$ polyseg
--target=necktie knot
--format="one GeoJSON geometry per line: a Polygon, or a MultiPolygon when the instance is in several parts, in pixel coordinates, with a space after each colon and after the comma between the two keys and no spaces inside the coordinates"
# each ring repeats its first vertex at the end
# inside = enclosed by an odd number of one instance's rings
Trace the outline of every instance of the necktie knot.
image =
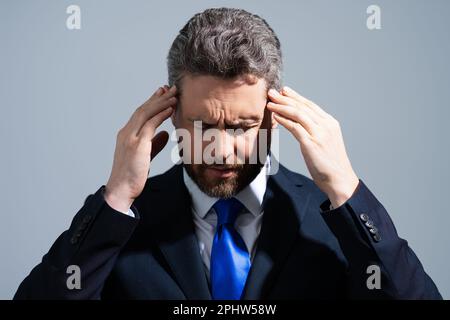
{"type": "Polygon", "coordinates": [[[234,225],[236,218],[243,208],[243,206],[240,201],[233,197],[228,199],[221,199],[216,202],[213,206],[218,218],[218,227],[225,224],[229,224],[234,225]]]}

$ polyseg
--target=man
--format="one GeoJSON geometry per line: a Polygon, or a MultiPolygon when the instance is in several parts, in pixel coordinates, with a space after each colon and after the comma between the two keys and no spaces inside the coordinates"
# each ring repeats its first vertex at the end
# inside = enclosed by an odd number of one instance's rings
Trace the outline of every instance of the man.
{"type": "Polygon", "coordinates": [[[354,172],[346,153],[339,123],[321,108],[292,89],[281,86],[281,56],[280,43],[274,32],[264,20],[243,10],[220,8],[207,10],[192,17],[175,39],[168,56],[169,86],[160,87],[148,101],[138,108],[118,134],[112,171],[107,184],[88,197],[69,228],[59,237],[40,263],[21,284],[16,294],[15,299],[55,298],[62,299],[278,299],[321,298],[418,299],[441,299],[438,290],[405,240],[399,238],[386,210],[354,172]],[[179,148],[182,161],[163,174],[148,179],[150,161],[167,143],[168,135],[165,131],[155,135],[156,128],[169,117],[177,130],[189,133],[179,140],[215,129],[215,148],[207,161],[202,155],[200,163],[192,160],[198,153],[205,154],[209,147],[208,141],[185,143],[179,148]],[[312,179],[290,171],[281,165],[269,151],[271,132],[278,123],[287,128],[299,142],[298,161],[305,160],[312,179]],[[267,152],[258,142],[264,133],[268,133],[267,152]],[[78,270],[79,279],[73,286],[71,270],[78,270]],[[255,164],[249,160],[256,154],[264,154],[255,164]],[[228,129],[237,129],[238,134],[230,134],[228,129]]]}

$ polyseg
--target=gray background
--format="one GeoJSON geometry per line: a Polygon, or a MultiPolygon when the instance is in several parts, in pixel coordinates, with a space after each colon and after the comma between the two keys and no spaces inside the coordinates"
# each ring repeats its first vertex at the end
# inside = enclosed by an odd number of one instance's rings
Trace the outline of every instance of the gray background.
{"type": "MultiPolygon", "coordinates": [[[[265,18],[279,35],[284,56],[284,83],[317,103],[340,121],[349,155],[355,170],[390,213],[401,236],[407,239],[446,299],[450,297],[449,266],[450,262],[449,201],[449,166],[448,129],[450,90],[448,17],[450,1],[316,1],[170,1],[165,4],[161,1],[1,1],[0,6],[0,178],[1,215],[0,232],[0,298],[11,299],[20,282],[40,260],[60,233],[67,228],[88,194],[95,192],[109,178],[117,130],[126,123],[133,111],[167,80],[165,60],[168,49],[178,31],[193,14],[209,7],[223,6],[244,8],[265,18]],[[366,28],[366,9],[371,3],[381,6],[382,30],[370,31],[366,28]],[[81,30],[70,31],[66,27],[66,7],[74,3],[81,7],[81,30]]],[[[286,130],[281,131],[280,160],[289,167],[308,176],[298,145],[286,130]]],[[[162,172],[169,167],[171,145],[152,164],[151,175],[162,172]]]]}

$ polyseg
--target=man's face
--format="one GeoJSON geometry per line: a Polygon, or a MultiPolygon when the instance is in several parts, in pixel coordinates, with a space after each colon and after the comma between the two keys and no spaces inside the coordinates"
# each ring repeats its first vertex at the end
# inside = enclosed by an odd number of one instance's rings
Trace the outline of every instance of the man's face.
{"type": "Polygon", "coordinates": [[[188,131],[193,142],[188,150],[183,146],[183,159],[186,170],[202,191],[213,197],[227,198],[231,197],[241,190],[253,180],[260,170],[270,145],[270,130],[272,126],[271,113],[266,109],[267,97],[267,91],[266,84],[264,79],[242,77],[231,80],[224,80],[209,76],[185,76],[182,81],[182,89],[178,108],[171,118],[176,129],[184,129],[188,131]],[[205,138],[208,132],[214,132],[214,138],[209,140],[205,138]],[[257,154],[262,147],[266,150],[263,157],[257,154]],[[211,154],[209,160],[205,162],[204,154],[211,154]],[[195,153],[201,160],[199,164],[194,159],[195,153]],[[194,142],[194,137],[198,137],[199,132],[203,135],[194,142]],[[188,151],[190,161],[186,161],[186,151],[188,151]]]}

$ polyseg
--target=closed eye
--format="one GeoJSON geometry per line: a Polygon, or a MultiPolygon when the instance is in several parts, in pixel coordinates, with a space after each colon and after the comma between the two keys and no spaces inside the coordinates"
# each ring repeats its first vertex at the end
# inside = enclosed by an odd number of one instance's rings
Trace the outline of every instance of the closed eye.
{"type": "Polygon", "coordinates": [[[194,122],[193,120],[194,126],[196,128],[204,130],[212,128],[216,125],[212,124],[209,124],[203,121],[199,120],[195,120],[194,122]]]}

